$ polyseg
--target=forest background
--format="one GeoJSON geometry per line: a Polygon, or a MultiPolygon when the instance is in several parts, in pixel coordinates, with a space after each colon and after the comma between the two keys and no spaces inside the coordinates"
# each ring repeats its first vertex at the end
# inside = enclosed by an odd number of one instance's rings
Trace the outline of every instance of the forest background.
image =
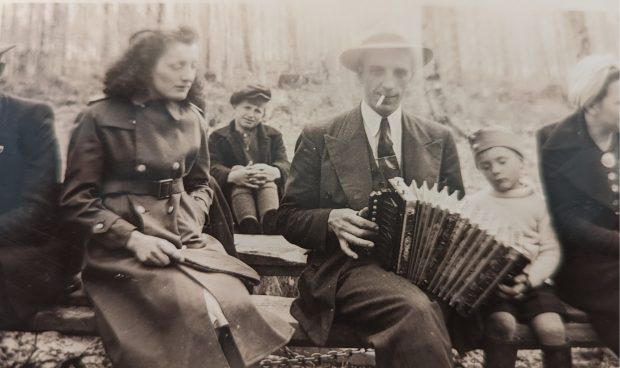
{"type": "MultiPolygon", "coordinates": [[[[475,168],[466,138],[469,133],[486,126],[501,125],[511,129],[525,149],[527,176],[539,185],[535,133],[542,126],[560,120],[572,111],[566,100],[566,77],[571,68],[581,57],[594,53],[619,54],[619,2],[612,0],[411,0],[350,0],[338,1],[316,0],[214,0],[189,2],[115,2],[86,1],[81,3],[23,2],[0,1],[0,44],[17,44],[6,56],[7,67],[0,81],[0,91],[48,102],[54,107],[58,134],[64,158],[68,141],[76,116],[89,100],[101,97],[103,73],[126,47],[131,34],[142,29],[174,28],[184,24],[193,27],[201,36],[202,56],[201,74],[206,78],[206,111],[212,130],[230,121],[233,113],[228,101],[232,91],[248,83],[261,83],[272,88],[273,98],[269,105],[266,122],[283,133],[288,153],[291,159],[295,142],[304,125],[317,123],[359,104],[361,96],[356,76],[339,64],[338,57],[342,50],[355,45],[371,31],[397,30],[417,43],[434,49],[434,61],[417,72],[404,102],[405,110],[449,126],[456,137],[466,189],[470,193],[482,188],[485,181],[475,168]]],[[[0,360],[9,353],[16,364],[27,354],[11,350],[12,344],[32,342],[32,335],[9,336],[0,334],[0,360]]],[[[617,366],[617,362],[599,349],[578,351],[583,359],[576,366],[617,366]]],[[[64,346],[100,350],[100,346],[81,340],[77,342],[59,342],[64,346]]],[[[520,366],[528,366],[540,356],[520,355],[520,366]]],[[[468,367],[478,366],[479,358],[475,355],[463,364],[468,367]]],[[[49,338],[55,345],[59,340],[55,335],[49,338]]],[[[102,361],[95,352],[93,362],[102,361]]]]}

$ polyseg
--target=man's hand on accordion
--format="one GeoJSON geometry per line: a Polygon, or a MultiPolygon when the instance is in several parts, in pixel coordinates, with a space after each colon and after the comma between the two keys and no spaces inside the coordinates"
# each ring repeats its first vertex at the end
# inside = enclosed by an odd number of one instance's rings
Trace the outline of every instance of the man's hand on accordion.
{"type": "Polygon", "coordinates": [[[358,212],[348,208],[334,209],[329,213],[328,223],[329,228],[336,236],[339,242],[341,250],[348,256],[357,259],[358,255],[349,247],[352,245],[369,248],[373,247],[374,243],[370,240],[377,234],[378,228],[377,224],[364,218],[364,213],[369,210],[365,208],[358,212]]]}
{"type": "Polygon", "coordinates": [[[529,282],[529,278],[527,274],[521,273],[512,280],[514,284],[510,286],[501,283],[498,287],[498,293],[500,297],[507,299],[522,299],[525,295],[531,288],[531,283],[529,282]]]}

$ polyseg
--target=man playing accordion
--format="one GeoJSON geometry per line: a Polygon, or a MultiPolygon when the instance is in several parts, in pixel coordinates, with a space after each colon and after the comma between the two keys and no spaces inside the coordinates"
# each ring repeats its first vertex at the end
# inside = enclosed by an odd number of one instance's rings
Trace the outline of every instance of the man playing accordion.
{"type": "Polygon", "coordinates": [[[340,59],[343,65],[357,74],[363,90],[363,98],[359,106],[325,123],[307,126],[298,139],[289,179],[279,212],[278,224],[284,236],[291,242],[309,250],[308,265],[299,279],[300,296],[292,306],[292,313],[315,344],[325,344],[334,317],[347,322],[376,350],[377,367],[452,367],[451,343],[440,306],[409,281],[383,269],[370,257],[355,253],[350,247],[372,247],[378,225],[363,218],[370,192],[386,186],[387,179],[400,175],[408,183],[415,180],[463,191],[459,160],[454,141],[449,131],[440,125],[403,113],[401,103],[414,72],[432,59],[432,50],[412,46],[399,34],[383,33],[370,36],[360,46],[342,52],[340,59]]]}

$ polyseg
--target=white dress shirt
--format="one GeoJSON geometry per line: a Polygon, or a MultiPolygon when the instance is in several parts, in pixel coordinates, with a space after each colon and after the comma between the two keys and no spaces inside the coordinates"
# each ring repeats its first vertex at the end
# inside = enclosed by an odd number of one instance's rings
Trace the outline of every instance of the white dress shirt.
{"type": "MultiPolygon", "coordinates": [[[[380,131],[380,124],[383,117],[377,113],[367,104],[365,100],[362,100],[361,105],[361,112],[364,124],[365,131],[372,150],[373,156],[377,159],[377,154],[380,131]]],[[[402,168],[402,108],[399,106],[394,112],[387,117],[390,129],[390,137],[393,143],[393,147],[398,163],[402,168]]]]}

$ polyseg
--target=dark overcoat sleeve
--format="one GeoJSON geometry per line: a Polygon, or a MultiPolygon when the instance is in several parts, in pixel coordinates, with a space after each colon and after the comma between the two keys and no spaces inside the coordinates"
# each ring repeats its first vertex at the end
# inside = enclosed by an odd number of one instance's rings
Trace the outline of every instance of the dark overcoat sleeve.
{"type": "Polygon", "coordinates": [[[21,197],[20,206],[0,214],[0,239],[7,243],[24,244],[28,242],[28,236],[35,230],[42,231],[43,224],[47,223],[55,210],[57,203],[58,187],[60,180],[60,153],[54,129],[54,117],[52,109],[47,104],[35,104],[21,107],[15,119],[19,119],[18,130],[18,144],[23,160],[24,180],[20,192],[15,194],[21,197]]]}
{"type": "Polygon", "coordinates": [[[295,154],[291,166],[289,179],[286,185],[285,193],[278,211],[278,226],[285,238],[292,243],[307,249],[312,249],[324,252],[328,250],[329,234],[335,238],[328,228],[328,220],[331,208],[320,208],[321,166],[323,162],[322,156],[323,148],[323,136],[320,130],[307,128],[301,134],[296,144],[295,154]]]}
{"type": "Polygon", "coordinates": [[[284,187],[287,181],[290,171],[291,164],[288,159],[285,148],[282,135],[279,131],[277,134],[274,134],[271,139],[271,154],[272,160],[271,165],[277,167],[280,172],[280,177],[276,181],[280,194],[284,192],[284,187]]]}
{"type": "Polygon", "coordinates": [[[444,146],[441,165],[439,182],[441,186],[446,185],[450,191],[459,191],[459,197],[463,197],[465,193],[462,177],[460,163],[456,146],[455,141],[452,135],[449,131],[446,131],[444,138],[444,146]]]}
{"type": "Polygon", "coordinates": [[[540,163],[539,167],[541,179],[547,198],[548,206],[552,216],[554,226],[563,245],[567,247],[575,247],[590,251],[618,255],[619,251],[618,241],[619,237],[618,231],[604,227],[594,221],[601,216],[604,207],[584,198],[584,194],[559,175],[554,175],[565,161],[549,156],[542,147],[548,138],[548,129],[543,129],[537,132],[537,140],[540,163]]]}
{"type": "Polygon", "coordinates": [[[104,149],[97,133],[96,119],[88,108],[77,117],[77,125],[70,139],[67,160],[67,165],[61,198],[61,206],[66,221],[70,224],[74,224],[80,227],[85,233],[97,238],[101,244],[115,248],[125,248],[131,233],[136,227],[105,207],[99,195],[103,179],[104,149]]]}

